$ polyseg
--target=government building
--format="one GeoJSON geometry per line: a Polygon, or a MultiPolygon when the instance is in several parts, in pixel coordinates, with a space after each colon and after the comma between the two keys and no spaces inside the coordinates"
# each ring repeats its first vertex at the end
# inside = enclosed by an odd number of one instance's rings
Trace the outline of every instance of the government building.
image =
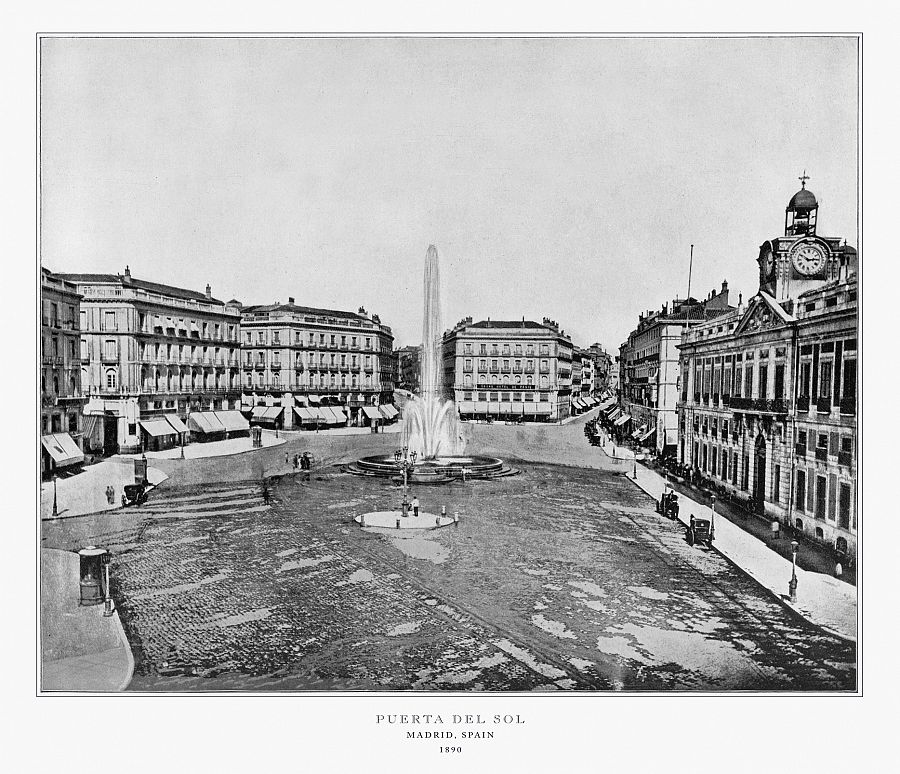
{"type": "Polygon", "coordinates": [[[834,548],[840,555],[855,557],[857,528],[856,494],[857,308],[857,251],[844,240],[817,234],[818,203],[802,176],[802,187],[787,204],[784,233],[762,243],[758,254],[759,290],[751,300],[722,315],[689,327],[681,340],[678,459],[698,470],[701,476],[750,502],[755,510],[834,548]]]}
{"type": "MultiPolygon", "coordinates": [[[[184,442],[188,432],[187,417],[217,412],[222,415],[215,427],[225,433],[221,420],[231,423],[235,430],[245,427],[236,411],[240,408],[240,304],[215,299],[208,284],[204,293],[133,278],[127,265],[124,274],[58,274],[80,294],[80,381],[89,398],[84,408],[84,450],[103,454],[128,453],[184,442]]],[[[193,417],[197,436],[210,426],[201,415],[193,417]]]]}
{"type": "Polygon", "coordinates": [[[346,425],[370,426],[394,419],[397,413],[392,404],[394,387],[398,376],[391,328],[381,322],[377,314],[369,314],[361,306],[357,313],[297,305],[292,297],[284,304],[246,306],[241,309],[241,385],[243,406],[252,410],[252,416],[259,424],[288,429],[305,426],[346,425]]]}
{"type": "Polygon", "coordinates": [[[474,323],[468,316],[443,336],[444,384],[455,401],[461,419],[485,419],[539,421],[558,421],[571,415],[573,372],[573,346],[571,340],[555,321],[546,318],[540,323],[523,319],[519,321],[486,320],[474,323]]]}
{"type": "Polygon", "coordinates": [[[42,268],[41,277],[41,432],[42,441],[41,470],[44,476],[78,465],[84,461],[81,445],[82,425],[82,408],[85,401],[82,390],[80,334],[79,328],[81,297],[75,285],[62,277],[42,268]]]}

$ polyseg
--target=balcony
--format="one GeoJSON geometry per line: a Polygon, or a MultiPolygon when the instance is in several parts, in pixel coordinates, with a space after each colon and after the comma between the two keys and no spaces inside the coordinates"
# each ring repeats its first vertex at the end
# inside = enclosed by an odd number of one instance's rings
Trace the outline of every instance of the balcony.
{"type": "Polygon", "coordinates": [[[853,456],[852,452],[848,451],[840,451],[838,454],[838,464],[847,467],[851,467],[853,463],[853,456]]]}
{"type": "Polygon", "coordinates": [[[265,370],[267,364],[263,361],[258,361],[254,363],[254,367],[255,369],[260,371],[265,370]]]}
{"type": "Polygon", "coordinates": [[[819,461],[827,462],[828,455],[828,451],[826,447],[817,447],[815,450],[815,459],[819,461]]]}
{"type": "Polygon", "coordinates": [[[500,371],[499,367],[497,366],[492,366],[488,369],[490,373],[499,373],[500,371]]]}
{"type": "Polygon", "coordinates": [[[252,362],[248,361],[245,361],[242,365],[245,371],[246,370],[252,370],[253,366],[252,362]]]}
{"type": "Polygon", "coordinates": [[[511,373],[511,370],[509,366],[502,366],[501,369],[501,373],[507,374],[511,373]]]}
{"type": "Polygon", "coordinates": [[[782,399],[760,399],[737,397],[732,397],[730,403],[731,409],[735,412],[742,412],[781,414],[787,413],[787,409],[786,402],[782,399]]]}
{"type": "Polygon", "coordinates": [[[466,373],[472,373],[473,371],[473,366],[471,365],[466,366],[464,365],[462,370],[466,373]]]}
{"type": "Polygon", "coordinates": [[[280,371],[281,367],[281,365],[280,361],[274,361],[271,365],[271,369],[274,370],[280,371]]]}
{"type": "Polygon", "coordinates": [[[826,414],[830,414],[831,410],[831,397],[829,396],[817,398],[816,403],[816,409],[817,413],[826,414]]]}
{"type": "Polygon", "coordinates": [[[731,396],[728,394],[726,394],[722,396],[722,405],[725,407],[729,407],[731,404],[731,396]]]}
{"type": "MultiPolygon", "coordinates": [[[[549,366],[543,366],[539,368],[539,373],[544,374],[549,374],[550,370],[549,366]]],[[[569,376],[570,372],[560,370],[559,374],[560,377],[569,376]]],[[[534,373],[533,369],[525,371],[528,373],[534,373]]]]}
{"type": "Polygon", "coordinates": [[[512,369],[512,373],[519,374],[523,373],[523,371],[522,366],[514,366],[512,369]]]}
{"type": "Polygon", "coordinates": [[[856,397],[840,398],[840,414],[847,416],[855,416],[856,412],[856,397]]]}
{"type": "Polygon", "coordinates": [[[807,448],[805,443],[796,443],[794,449],[795,455],[802,458],[806,458],[807,448]]]}
{"type": "Polygon", "coordinates": [[[798,413],[808,413],[810,406],[810,397],[807,395],[802,395],[797,398],[797,409],[798,413]]]}
{"type": "Polygon", "coordinates": [[[116,363],[119,361],[119,355],[116,351],[116,353],[102,353],[100,358],[101,362],[105,362],[116,363]]]}
{"type": "Polygon", "coordinates": [[[296,361],[294,366],[294,370],[298,373],[300,373],[304,371],[304,364],[300,361],[296,361]]]}

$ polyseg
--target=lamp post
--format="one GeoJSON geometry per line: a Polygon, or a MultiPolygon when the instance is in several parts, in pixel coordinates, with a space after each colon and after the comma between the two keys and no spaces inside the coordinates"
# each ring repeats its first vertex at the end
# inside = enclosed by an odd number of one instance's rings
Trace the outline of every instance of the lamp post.
{"type": "Polygon", "coordinates": [[[52,478],[53,488],[52,518],[54,519],[58,518],[57,490],[57,475],[54,471],[52,478]]]}
{"type": "Polygon", "coordinates": [[[407,446],[394,451],[395,462],[401,467],[402,473],[403,490],[402,513],[404,517],[408,516],[409,501],[408,500],[408,473],[413,466],[418,453],[414,451],[410,452],[407,446]]]}
{"type": "Polygon", "coordinates": [[[791,544],[792,558],[792,574],[789,583],[789,597],[791,602],[797,602],[797,586],[798,582],[796,574],[796,561],[799,544],[796,540],[792,540],[791,544]]]}
{"type": "Polygon", "coordinates": [[[715,532],[715,513],[716,497],[714,494],[711,498],[711,503],[710,508],[711,508],[710,531],[710,544],[714,540],[715,532]]]}
{"type": "Polygon", "coordinates": [[[113,606],[110,591],[109,567],[111,560],[111,555],[108,550],[101,557],[101,562],[104,574],[104,583],[103,587],[104,593],[104,610],[103,615],[109,618],[113,613],[113,606]]]}

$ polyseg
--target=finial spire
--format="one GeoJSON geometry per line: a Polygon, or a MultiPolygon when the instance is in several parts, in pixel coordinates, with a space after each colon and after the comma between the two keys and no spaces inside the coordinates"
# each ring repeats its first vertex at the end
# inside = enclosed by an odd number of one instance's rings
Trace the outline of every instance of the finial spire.
{"type": "Polygon", "coordinates": [[[805,189],[805,183],[809,178],[806,173],[805,168],[802,175],[798,178],[801,182],[802,189],[805,189]]]}

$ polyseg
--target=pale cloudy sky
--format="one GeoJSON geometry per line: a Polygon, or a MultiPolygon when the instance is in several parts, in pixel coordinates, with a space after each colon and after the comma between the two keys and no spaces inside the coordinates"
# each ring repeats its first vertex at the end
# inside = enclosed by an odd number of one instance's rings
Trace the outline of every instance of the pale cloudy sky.
{"type": "Polygon", "coordinates": [[[695,243],[692,295],[702,296],[726,278],[735,295],[755,293],[758,244],[783,231],[784,208],[805,168],[820,203],[820,232],[857,242],[857,42],[853,38],[584,39],[55,39],[41,43],[42,261],[56,271],[122,272],[127,263],[135,276],[201,290],[209,281],[216,297],[252,303],[283,301],[354,310],[362,304],[393,326],[398,345],[421,341],[423,260],[429,243],[437,245],[441,259],[445,326],[463,318],[556,318],[579,345],[598,341],[614,351],[636,323],[638,313],[686,293],[689,245],[695,243]]]}

